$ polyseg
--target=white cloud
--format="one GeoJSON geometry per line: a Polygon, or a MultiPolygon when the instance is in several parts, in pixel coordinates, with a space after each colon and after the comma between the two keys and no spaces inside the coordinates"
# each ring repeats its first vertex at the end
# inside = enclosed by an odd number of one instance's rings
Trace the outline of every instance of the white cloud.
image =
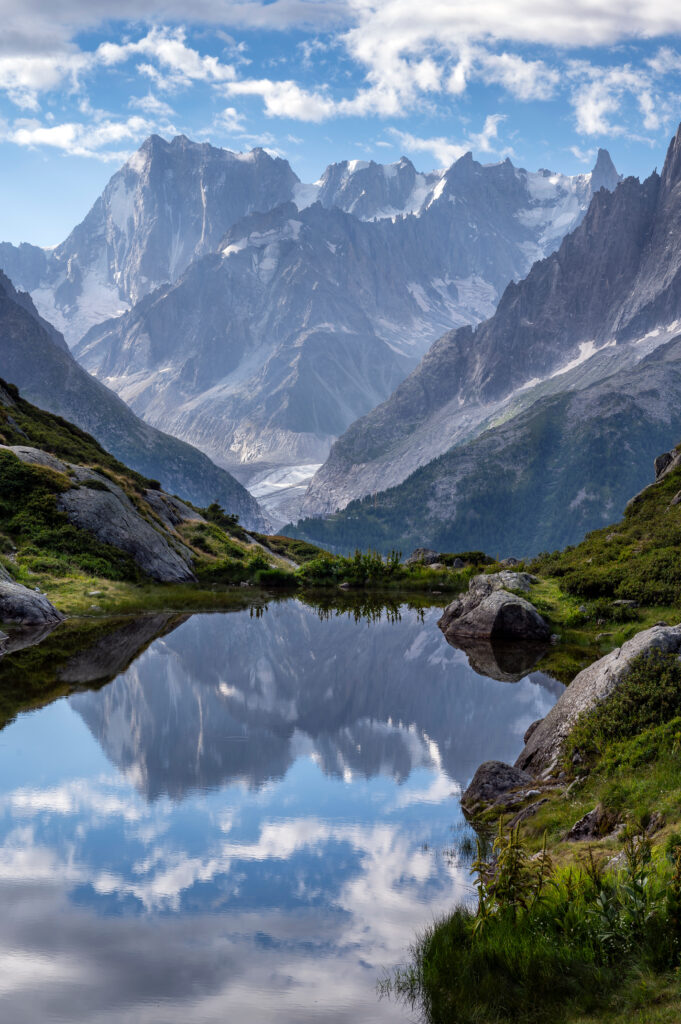
{"type": "Polygon", "coordinates": [[[138,55],[155,59],[169,74],[168,85],[183,85],[198,81],[218,83],[233,80],[236,76],[234,65],[221,63],[217,58],[211,55],[202,55],[195,49],[186,45],[186,30],[181,27],[176,29],[154,28],[144,37],[138,41],[119,44],[108,42],[101,44],[97,49],[95,56],[100,63],[110,66],[118,64],[138,55]]]}
{"type": "Polygon", "coordinates": [[[592,148],[584,150],[576,145],[569,147],[571,153],[581,162],[587,164],[591,164],[596,155],[596,150],[592,148]]]}
{"type": "Polygon", "coordinates": [[[672,73],[678,73],[681,69],[681,55],[669,47],[661,47],[653,57],[648,59],[646,63],[656,75],[662,76],[672,73]]]}
{"type": "MultiPolygon", "coordinates": [[[[4,13],[3,32],[0,42],[0,87],[16,105],[36,113],[42,95],[64,89],[81,92],[81,114],[87,114],[88,97],[82,98],[85,78],[134,63],[136,73],[153,84],[154,91],[128,104],[152,118],[171,117],[174,111],[155,92],[201,84],[218,88],[230,97],[260,96],[266,116],[318,123],[337,117],[400,117],[415,110],[430,109],[439,97],[463,95],[471,82],[498,86],[518,101],[547,101],[563,88],[574,110],[576,128],[581,135],[655,133],[668,128],[676,100],[661,83],[681,69],[681,56],[667,44],[639,65],[600,67],[561,56],[567,47],[607,46],[629,39],[662,37],[681,30],[681,8],[670,0],[654,0],[644,5],[625,0],[624,10],[607,0],[578,0],[570,6],[559,0],[436,0],[415,13],[412,0],[196,0],[189,12],[183,0],[151,0],[143,7],[146,22],[154,25],[141,37],[104,42],[91,52],[79,50],[71,40],[75,32],[106,22],[139,18],[137,0],[64,0],[48,6],[43,0],[27,0],[4,13]],[[329,83],[305,86],[290,78],[243,77],[244,44],[224,29],[264,27],[280,31],[294,26],[312,31],[297,47],[304,66],[311,67],[315,57],[334,47],[342,47],[364,79],[351,93],[335,94],[329,83]],[[225,41],[234,64],[190,45],[187,28],[153,24],[155,18],[186,20],[189,14],[192,24],[210,23],[212,35],[225,41]],[[513,49],[525,44],[558,48],[550,57],[531,59],[513,49]]],[[[463,144],[484,153],[496,151],[498,121],[491,120],[486,131],[459,144],[442,136],[422,141],[439,159],[460,151],[463,144]]],[[[43,138],[66,140],[70,131],[76,147],[85,128],[64,117],[65,125],[41,125],[43,138]]],[[[215,124],[236,133],[244,124],[233,106],[215,124]]],[[[83,146],[90,154],[104,150],[96,143],[83,146]]]]}
{"type": "Polygon", "coordinates": [[[47,126],[36,120],[20,120],[15,122],[11,128],[5,128],[3,139],[24,147],[45,146],[61,150],[70,155],[93,157],[105,160],[122,161],[129,155],[127,151],[110,151],[105,148],[126,141],[139,141],[151,132],[154,127],[153,123],[135,114],[124,121],[105,120],[89,125],[73,122],[68,122],[47,126]]]}
{"type": "Polygon", "coordinates": [[[235,108],[230,106],[225,108],[215,119],[215,126],[229,133],[241,133],[244,128],[244,118],[235,108]]]}
{"type": "Polygon", "coordinates": [[[479,56],[479,71],[475,76],[486,83],[502,85],[511,95],[522,101],[539,100],[548,100],[553,97],[560,81],[560,74],[556,68],[551,68],[542,60],[525,60],[519,56],[505,52],[501,54],[484,53],[479,56]]]}
{"type": "Polygon", "coordinates": [[[469,133],[462,142],[456,142],[446,137],[421,138],[394,128],[389,129],[407,152],[424,152],[431,153],[441,166],[448,166],[471,150],[474,155],[494,153],[502,155],[510,155],[511,151],[509,147],[498,148],[496,144],[499,136],[499,126],[505,119],[505,115],[494,114],[486,117],[482,130],[477,133],[469,133]]]}
{"type": "Polygon", "coordinates": [[[38,97],[41,93],[57,89],[67,81],[72,89],[77,88],[80,74],[92,63],[90,55],[77,52],[66,52],[53,55],[34,55],[0,56],[0,90],[7,92],[9,97],[17,106],[35,111],[38,106],[38,97]]]}
{"type": "Polygon", "coordinates": [[[337,108],[333,100],[321,92],[305,90],[292,81],[275,81],[268,79],[249,79],[227,84],[224,88],[228,95],[258,95],[263,99],[267,116],[286,117],[302,121],[320,122],[334,115],[337,108]]]}
{"type": "Polygon", "coordinates": [[[132,98],[129,102],[129,107],[139,109],[151,115],[157,116],[172,117],[175,113],[172,107],[167,103],[161,100],[152,93],[146,95],[141,97],[132,98]]]}
{"type": "Polygon", "coordinates": [[[574,108],[577,128],[580,133],[588,135],[619,135],[625,133],[625,127],[612,119],[620,112],[625,95],[630,94],[636,98],[644,116],[644,126],[650,129],[652,125],[650,103],[651,80],[647,73],[628,64],[617,67],[600,67],[591,65],[585,61],[573,61],[569,63],[568,78],[576,83],[572,91],[571,102],[574,108]]]}

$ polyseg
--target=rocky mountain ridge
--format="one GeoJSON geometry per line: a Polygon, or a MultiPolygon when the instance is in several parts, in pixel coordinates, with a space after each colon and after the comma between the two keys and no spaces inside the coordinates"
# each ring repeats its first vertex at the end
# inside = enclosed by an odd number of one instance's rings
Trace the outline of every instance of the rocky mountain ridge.
{"type": "Polygon", "coordinates": [[[648,355],[641,363],[583,387],[544,397],[514,417],[451,449],[408,476],[400,485],[350,503],[343,511],[324,517],[309,517],[282,532],[345,552],[358,546],[388,552],[394,548],[405,552],[422,543],[441,552],[483,548],[493,555],[508,553],[521,557],[579,542],[586,532],[606,525],[622,512],[630,496],[646,484],[652,459],[681,435],[681,342],[679,336],[648,355]]]}
{"type": "MultiPolygon", "coordinates": [[[[211,233],[202,228],[200,244],[218,249],[201,256],[196,217],[185,216],[192,227],[173,266],[176,279],[145,295],[160,277],[142,271],[166,242],[170,226],[156,214],[154,153],[180,167],[212,159],[213,151],[181,140],[158,142],[141,150],[112,181],[90,219],[112,218],[112,195],[135,196],[129,238],[111,231],[122,247],[114,262],[122,268],[115,282],[122,305],[142,295],[132,310],[91,329],[75,350],[79,359],[148,421],[200,446],[224,466],[265,462],[294,466],[322,462],[336,436],[385,398],[444,329],[488,316],[502,287],[554,243],[549,224],[560,231],[584,214],[593,181],[614,183],[619,176],[604,154],[591,175],[565,176],[516,170],[509,161],[484,167],[467,154],[442,174],[420,175],[406,158],[393,165],[348,163],[330,167],[318,186],[303,186],[268,156],[219,158],[224,164],[257,175],[261,163],[278,185],[268,190],[273,202],[290,192],[289,202],[257,212],[261,197],[249,201],[252,211],[233,223],[234,203],[223,217],[225,232],[216,244],[218,219],[210,216],[211,233]],[[142,184],[129,185],[136,174],[142,184]]],[[[195,175],[174,174],[191,190],[195,175]]],[[[88,237],[90,220],[76,230],[88,237]]],[[[17,255],[0,249],[0,260],[17,255]]],[[[161,276],[171,272],[161,259],[161,276]]]]}
{"type": "Polygon", "coordinates": [[[670,338],[681,323],[681,256],[676,228],[681,214],[680,137],[678,132],[669,148],[662,175],[655,173],[642,183],[629,177],[612,192],[601,190],[594,196],[585,219],[562,243],[555,253],[534,265],[525,280],[508,285],[493,317],[476,328],[464,327],[444,335],[430,350],[418,367],[385,403],[356,423],[336,442],[328,460],[312,481],[302,510],[314,515],[345,506],[350,500],[395,486],[422,465],[546,394],[593,382],[630,365],[670,338]]]}

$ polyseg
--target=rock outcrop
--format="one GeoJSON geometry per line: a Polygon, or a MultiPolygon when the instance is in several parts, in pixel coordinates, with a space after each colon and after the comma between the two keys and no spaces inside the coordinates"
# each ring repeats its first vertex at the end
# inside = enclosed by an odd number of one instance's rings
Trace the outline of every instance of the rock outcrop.
{"type": "Polygon", "coordinates": [[[166,538],[140,515],[124,493],[117,494],[112,490],[101,490],[83,486],[63,493],[57,502],[72,524],[93,534],[98,540],[112,545],[132,556],[137,565],[151,578],[160,582],[186,582],[195,580],[188,554],[180,553],[166,538]]]}
{"type": "Polygon", "coordinates": [[[469,813],[474,812],[479,807],[507,803],[509,796],[515,791],[522,788],[531,786],[533,782],[532,776],[524,771],[500,761],[492,760],[480,765],[468,787],[461,796],[461,805],[469,813]]]}
{"type": "Polygon", "coordinates": [[[536,775],[553,770],[558,760],[563,744],[580,716],[607,698],[628,676],[633,660],[639,656],[653,650],[672,653],[681,653],[681,625],[673,626],[656,626],[641,632],[579,673],[548,714],[530,735],[524,748],[515,763],[516,767],[536,775]]]}
{"type": "MultiPolygon", "coordinates": [[[[207,456],[190,445],[169,436],[138,419],[128,406],[102,384],[94,380],[70,355],[62,337],[39,316],[29,297],[15,289],[7,277],[0,270],[0,330],[2,338],[2,377],[19,388],[23,397],[41,408],[64,418],[94,436],[100,444],[125,464],[145,476],[158,479],[167,491],[180,493],[195,504],[202,507],[217,501],[227,512],[237,514],[246,529],[267,530],[267,523],[256,500],[227,472],[211,462],[207,456]]],[[[12,396],[3,388],[0,392],[0,404],[9,407],[15,405],[12,396]]]]}
{"type": "Polygon", "coordinates": [[[157,526],[146,520],[122,488],[103,475],[79,465],[66,462],[40,449],[29,446],[0,446],[3,450],[11,452],[24,463],[50,469],[65,476],[74,486],[58,495],[57,503],[73,525],[92,534],[101,542],[109,544],[130,555],[146,575],[160,582],[185,582],[194,580],[192,553],[173,532],[174,526],[183,521],[202,518],[181,501],[160,491],[148,490],[146,494],[149,506],[158,516],[160,521],[157,526]]]}
{"type": "Polygon", "coordinates": [[[495,574],[475,576],[470,582],[468,593],[458,598],[447,607],[438,623],[448,640],[475,639],[519,640],[526,642],[547,642],[551,635],[550,628],[530,602],[504,588],[508,587],[528,592],[533,578],[527,573],[502,572],[495,574]]]}
{"type": "Polygon", "coordinates": [[[417,548],[412,553],[405,561],[406,565],[420,564],[429,565],[438,563],[440,558],[438,552],[427,548],[417,548]]]}

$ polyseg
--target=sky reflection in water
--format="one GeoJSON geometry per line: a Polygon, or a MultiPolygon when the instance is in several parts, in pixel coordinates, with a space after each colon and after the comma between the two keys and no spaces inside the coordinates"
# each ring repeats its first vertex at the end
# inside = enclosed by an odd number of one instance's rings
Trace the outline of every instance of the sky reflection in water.
{"type": "Polygon", "coordinates": [[[375,997],[376,979],[402,959],[415,931],[469,891],[468,869],[446,855],[462,828],[457,795],[482,759],[514,759],[526,727],[554,704],[561,687],[539,674],[508,684],[474,674],[464,654],[449,647],[435,625],[439,611],[403,612],[400,622],[357,623],[349,615],[322,621],[313,610],[294,600],[271,607],[261,619],[244,612],[194,616],[144,650],[126,672],[100,691],[83,692],[21,717],[0,735],[1,829],[0,1010],[14,1024],[39,1021],[240,1022],[371,1022],[404,1020],[405,1010],[375,997]]]}

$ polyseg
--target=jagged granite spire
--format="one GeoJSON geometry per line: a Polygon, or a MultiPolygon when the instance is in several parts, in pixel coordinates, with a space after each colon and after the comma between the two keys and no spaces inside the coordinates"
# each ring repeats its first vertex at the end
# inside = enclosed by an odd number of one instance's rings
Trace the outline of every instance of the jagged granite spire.
{"type": "Polygon", "coordinates": [[[662,173],[662,185],[664,190],[672,190],[681,179],[681,123],[668,148],[662,173]]]}
{"type": "Polygon", "coordinates": [[[592,192],[596,192],[604,187],[609,191],[612,191],[623,177],[617,171],[608,151],[599,147],[596,163],[591,173],[591,184],[592,192]]]}

